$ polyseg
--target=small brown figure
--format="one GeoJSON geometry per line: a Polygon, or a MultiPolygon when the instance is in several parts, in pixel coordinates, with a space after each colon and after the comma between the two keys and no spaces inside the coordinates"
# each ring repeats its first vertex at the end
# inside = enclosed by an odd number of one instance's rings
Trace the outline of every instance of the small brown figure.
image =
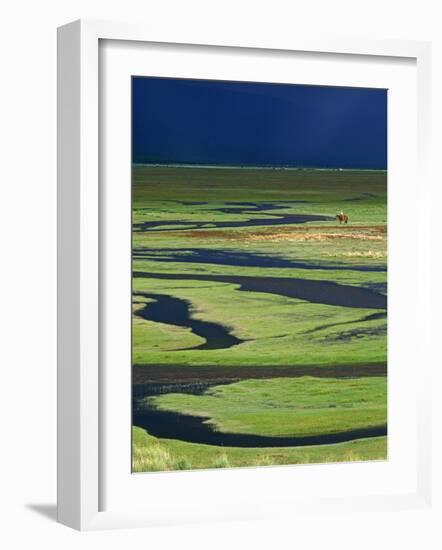
{"type": "Polygon", "coordinates": [[[340,213],[336,215],[336,219],[340,222],[341,225],[342,223],[347,224],[348,222],[348,215],[344,214],[343,210],[342,209],[340,213]]]}

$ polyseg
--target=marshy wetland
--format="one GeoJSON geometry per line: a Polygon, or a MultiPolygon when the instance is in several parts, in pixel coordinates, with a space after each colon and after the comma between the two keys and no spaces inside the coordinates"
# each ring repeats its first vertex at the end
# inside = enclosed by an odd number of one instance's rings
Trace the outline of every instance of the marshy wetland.
{"type": "Polygon", "coordinates": [[[184,167],[133,165],[133,327],[133,471],[148,471],[383,459],[387,458],[387,178],[386,171],[184,167]],[[334,216],[344,209],[350,223],[341,225],[334,216]]]}

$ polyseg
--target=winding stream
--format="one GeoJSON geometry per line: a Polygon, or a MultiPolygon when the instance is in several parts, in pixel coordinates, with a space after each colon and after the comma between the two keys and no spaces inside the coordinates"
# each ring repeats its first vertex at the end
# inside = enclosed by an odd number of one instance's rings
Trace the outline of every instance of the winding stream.
{"type": "Polygon", "coordinates": [[[269,255],[235,250],[200,248],[181,248],[161,250],[152,248],[140,248],[133,249],[133,258],[137,260],[142,260],[155,261],[163,263],[189,263],[223,265],[246,267],[279,268],[293,268],[313,270],[336,271],[386,272],[386,265],[350,265],[316,264],[289,259],[275,255],[269,255]]]}
{"type": "MultiPolygon", "coordinates": [[[[219,446],[238,447],[284,447],[318,445],[339,443],[361,438],[378,437],[387,435],[387,426],[383,425],[329,434],[321,434],[308,436],[288,437],[265,436],[252,434],[230,433],[215,431],[208,422],[209,418],[158,410],[152,407],[142,405],[141,400],[137,398],[133,412],[133,424],[148,431],[152,435],[159,438],[173,439],[187,442],[219,446]]],[[[180,393],[194,393],[199,395],[203,392],[198,388],[195,392],[190,388],[180,388],[180,393]]],[[[158,394],[148,391],[144,391],[144,397],[158,394]]],[[[172,386],[170,392],[175,391],[172,386]]],[[[170,393],[166,390],[161,393],[170,393]]]]}
{"type": "Polygon", "coordinates": [[[387,297],[371,289],[341,284],[330,281],[301,279],[297,278],[261,277],[225,275],[170,273],[157,273],[134,271],[133,277],[140,278],[174,280],[194,280],[219,282],[239,285],[239,291],[275,294],[292,298],[296,298],[314,303],[355,308],[380,309],[387,309],[387,297]]]}
{"type": "Polygon", "coordinates": [[[205,342],[192,348],[194,350],[209,350],[230,348],[244,341],[236,337],[230,333],[230,329],[219,323],[196,320],[191,315],[191,304],[189,301],[163,294],[138,292],[133,295],[151,298],[156,301],[152,303],[147,303],[134,314],[146,320],[183,327],[190,328],[193,333],[205,339],[205,342]]]}
{"type": "MultiPolygon", "coordinates": [[[[386,365],[359,367],[346,366],[334,367],[300,367],[292,370],[279,367],[253,367],[233,368],[208,366],[193,368],[189,366],[161,367],[137,365],[134,369],[133,424],[147,430],[152,436],[219,446],[244,447],[287,447],[329,444],[388,435],[386,425],[335,433],[298,437],[277,437],[214,431],[206,418],[155,409],[144,402],[144,398],[161,393],[179,392],[199,395],[215,384],[231,383],[240,379],[279,376],[323,376],[340,377],[386,375],[386,365]]],[[[133,277],[153,279],[210,281],[238,285],[237,291],[266,293],[304,300],[314,303],[345,307],[381,310],[365,317],[359,321],[379,319],[386,316],[387,297],[374,289],[336,283],[331,281],[290,278],[182,273],[157,273],[134,271],[133,277]]],[[[204,343],[190,349],[210,350],[231,348],[244,342],[231,333],[231,329],[219,323],[193,319],[190,301],[165,294],[137,292],[133,294],[154,300],[141,306],[134,314],[146,320],[189,328],[195,334],[205,339],[204,343]]],[[[207,249],[176,249],[165,252],[147,248],[134,249],[134,258],[167,262],[183,262],[235,266],[370,271],[386,271],[385,266],[327,266],[313,265],[288,259],[245,252],[207,249]]],[[[265,217],[266,212],[285,208],[279,203],[232,203],[211,210],[229,214],[248,214],[265,213],[261,217],[242,221],[190,221],[172,220],[150,221],[134,224],[134,231],[171,231],[191,229],[230,228],[300,224],[312,221],[332,221],[333,217],[320,215],[272,213],[270,217],[265,217]]],[[[325,324],[310,331],[315,332],[331,326],[356,322],[350,321],[342,323],[325,324]]],[[[187,201],[189,205],[201,205],[206,203],[187,201]]]]}
{"type": "MultiPolygon", "coordinates": [[[[146,221],[133,224],[133,229],[138,232],[157,231],[173,231],[191,229],[226,228],[231,228],[264,226],[274,226],[292,224],[301,224],[313,221],[334,221],[334,217],[323,215],[307,214],[273,213],[272,217],[260,217],[247,220],[227,221],[194,220],[190,221],[185,221],[173,219],[157,221],[146,221]]],[[[216,211],[228,214],[246,214],[253,215],[261,212],[265,213],[270,211],[284,209],[286,206],[280,203],[254,203],[229,203],[237,206],[220,207],[205,211],[205,213],[209,214],[216,211]]],[[[302,201],[284,201],[287,202],[304,202],[302,201]]]]}

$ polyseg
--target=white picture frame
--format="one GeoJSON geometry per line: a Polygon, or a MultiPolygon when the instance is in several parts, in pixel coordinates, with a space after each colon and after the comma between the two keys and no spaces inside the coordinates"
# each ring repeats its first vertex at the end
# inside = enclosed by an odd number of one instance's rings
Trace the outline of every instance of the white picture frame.
{"type": "MultiPolygon", "coordinates": [[[[165,35],[135,24],[93,21],[76,21],[60,28],[58,36],[58,234],[58,519],[60,523],[82,530],[123,527],[135,527],[178,523],[278,516],[332,509],[347,513],[356,509],[367,511],[430,506],[432,492],[430,410],[432,353],[431,342],[431,275],[430,266],[431,244],[431,183],[428,171],[430,104],[430,43],[334,37],[309,38],[300,35],[269,44],[263,39],[250,39],[225,35],[225,39],[212,41],[203,34],[187,36],[185,29],[165,35]],[[102,40],[152,44],[156,43],[187,47],[192,45],[210,48],[229,48],[229,52],[268,51],[280,56],[288,52],[411,59],[416,63],[418,124],[416,133],[419,192],[415,200],[419,219],[419,268],[416,272],[419,293],[416,304],[420,314],[419,349],[424,349],[426,360],[421,363],[421,375],[416,386],[416,450],[416,490],[386,493],[291,500],[281,494],[281,498],[251,497],[246,507],[232,503],[189,502],[188,506],[129,506],[123,502],[109,510],[103,508],[101,484],[105,478],[103,471],[103,454],[107,447],[103,445],[102,416],[107,411],[100,402],[106,400],[100,381],[102,370],[100,347],[102,324],[100,305],[105,296],[101,284],[103,273],[100,214],[103,208],[100,184],[100,111],[99,76],[100,44],[102,40]]],[[[283,481],[289,469],[265,468],[269,485],[278,478],[283,481]]],[[[176,474],[200,476],[191,480],[202,485],[214,479],[208,472],[176,474]]],[[[228,482],[250,474],[236,470],[223,479],[228,482]]],[[[180,478],[168,475],[168,491],[180,478]]],[[[164,477],[155,481],[156,486],[167,483],[164,477]]]]}

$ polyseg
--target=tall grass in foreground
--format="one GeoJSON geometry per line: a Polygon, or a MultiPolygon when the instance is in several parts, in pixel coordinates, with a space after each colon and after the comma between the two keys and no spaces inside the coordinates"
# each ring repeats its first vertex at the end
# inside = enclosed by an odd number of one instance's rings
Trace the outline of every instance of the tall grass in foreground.
{"type": "MultiPolygon", "coordinates": [[[[148,447],[142,447],[134,446],[132,457],[132,472],[152,472],[167,471],[188,470],[192,470],[192,464],[185,458],[177,458],[167,449],[159,444],[155,444],[148,447]]],[[[232,466],[226,453],[223,452],[213,460],[209,468],[228,468],[232,466]]]]}
{"type": "MultiPolygon", "coordinates": [[[[224,450],[203,465],[194,465],[185,457],[178,458],[165,447],[159,444],[154,444],[147,447],[134,446],[132,457],[132,471],[136,473],[139,472],[152,472],[189,470],[201,468],[208,469],[230,468],[247,465],[252,467],[273,466],[280,464],[275,458],[269,455],[265,455],[250,461],[249,464],[237,464],[224,450]]],[[[343,462],[356,462],[365,460],[367,459],[363,456],[350,450],[339,456],[328,455],[322,458],[306,455],[296,459],[292,459],[286,464],[305,464],[343,462]]],[[[382,459],[380,456],[377,460],[382,459]]]]}
{"type": "Polygon", "coordinates": [[[133,447],[132,462],[132,470],[135,472],[144,472],[149,471],[153,472],[160,471],[189,470],[193,468],[191,464],[187,459],[173,457],[170,451],[160,445],[153,445],[146,448],[142,448],[135,446],[133,447]]]}
{"type": "Polygon", "coordinates": [[[231,467],[231,465],[228,457],[224,451],[223,453],[218,456],[213,462],[212,467],[215,468],[227,468],[231,467]]]}

